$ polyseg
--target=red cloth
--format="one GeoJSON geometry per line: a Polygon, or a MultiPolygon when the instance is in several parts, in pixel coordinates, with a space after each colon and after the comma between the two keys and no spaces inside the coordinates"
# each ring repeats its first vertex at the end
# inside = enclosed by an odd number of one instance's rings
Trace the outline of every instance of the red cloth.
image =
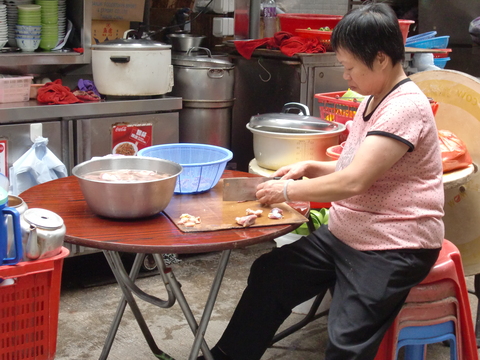
{"type": "Polygon", "coordinates": [[[322,53],[326,52],[325,47],[315,38],[305,38],[293,35],[287,32],[276,32],[273,37],[269,38],[239,41],[234,41],[234,44],[238,52],[247,59],[250,59],[255,49],[264,45],[269,49],[279,49],[284,54],[288,56],[292,56],[298,53],[322,53]]]}
{"type": "Polygon", "coordinates": [[[42,87],[38,89],[37,101],[51,105],[56,104],[63,104],[82,103],[83,101],[77,98],[70,90],[67,86],[62,86],[62,80],[58,79],[54,81],[47,83],[42,87]]]}

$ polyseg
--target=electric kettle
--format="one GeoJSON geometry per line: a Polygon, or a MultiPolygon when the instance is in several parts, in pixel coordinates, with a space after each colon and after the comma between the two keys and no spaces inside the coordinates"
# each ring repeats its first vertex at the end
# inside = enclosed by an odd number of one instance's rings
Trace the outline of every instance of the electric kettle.
{"type": "Polygon", "coordinates": [[[8,193],[4,188],[0,187],[0,209],[1,213],[0,226],[0,265],[14,265],[23,259],[22,240],[22,236],[20,226],[20,213],[14,208],[7,206],[8,200],[8,193]],[[8,224],[10,216],[13,230],[13,238],[14,254],[9,255],[8,224]]]}

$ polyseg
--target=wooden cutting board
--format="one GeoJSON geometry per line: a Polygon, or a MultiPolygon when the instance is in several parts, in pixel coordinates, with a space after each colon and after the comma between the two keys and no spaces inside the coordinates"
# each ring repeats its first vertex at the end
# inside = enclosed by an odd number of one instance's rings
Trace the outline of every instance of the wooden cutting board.
{"type": "Polygon", "coordinates": [[[223,179],[221,179],[217,185],[209,191],[201,194],[184,194],[174,195],[164,212],[176,225],[182,232],[192,232],[213,231],[225,229],[244,228],[235,222],[235,217],[245,216],[247,207],[255,210],[260,209],[264,210],[262,216],[258,217],[255,224],[251,227],[269,226],[285,224],[301,224],[309,220],[287,204],[283,203],[266,206],[261,206],[258,201],[239,202],[235,201],[223,201],[223,179]],[[181,215],[186,213],[201,218],[201,223],[192,228],[177,224],[181,215]],[[281,219],[269,219],[267,215],[274,206],[282,209],[284,217],[281,219]]]}

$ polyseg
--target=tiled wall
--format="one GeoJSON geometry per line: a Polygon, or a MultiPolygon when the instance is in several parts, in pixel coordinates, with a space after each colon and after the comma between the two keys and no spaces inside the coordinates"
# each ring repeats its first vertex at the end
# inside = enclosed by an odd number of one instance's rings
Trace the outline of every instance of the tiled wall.
{"type": "Polygon", "coordinates": [[[322,14],[339,15],[343,15],[347,12],[348,4],[348,0],[277,0],[277,6],[285,10],[285,12],[292,13],[303,13],[322,14]]]}

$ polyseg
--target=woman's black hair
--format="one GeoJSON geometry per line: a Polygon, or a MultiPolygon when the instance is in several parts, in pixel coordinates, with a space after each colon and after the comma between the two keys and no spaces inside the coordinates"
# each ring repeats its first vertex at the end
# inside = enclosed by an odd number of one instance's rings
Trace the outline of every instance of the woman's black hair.
{"type": "Polygon", "coordinates": [[[405,53],[403,37],[400,29],[398,20],[394,12],[389,5],[381,3],[371,3],[352,10],[346,14],[333,30],[331,38],[331,44],[334,51],[340,48],[348,51],[370,68],[372,69],[375,58],[380,51],[390,57],[394,65],[404,60],[405,53]]]}

